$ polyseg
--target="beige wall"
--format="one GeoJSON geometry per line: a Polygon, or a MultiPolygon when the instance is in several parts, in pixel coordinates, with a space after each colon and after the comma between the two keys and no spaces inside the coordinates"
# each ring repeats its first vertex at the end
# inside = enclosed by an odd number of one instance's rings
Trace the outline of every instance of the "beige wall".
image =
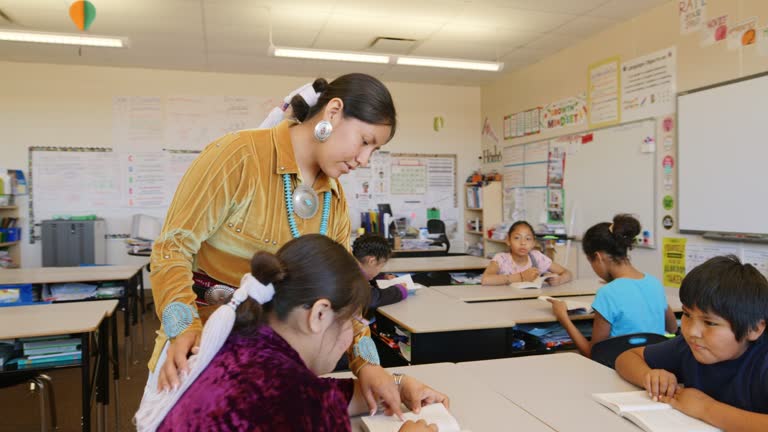
{"type": "MultiPolygon", "coordinates": [[[[309,79],[296,77],[190,72],[159,70],[0,62],[0,81],[2,85],[0,96],[0,128],[2,135],[0,166],[28,170],[27,147],[40,145],[63,146],[109,147],[112,139],[112,100],[114,96],[137,95],[165,96],[176,95],[235,95],[282,96],[309,79]]],[[[395,152],[440,153],[457,154],[459,185],[471,170],[477,168],[480,144],[480,89],[476,87],[443,86],[392,82],[386,83],[393,95],[397,107],[399,124],[397,134],[384,149],[395,152]],[[437,115],[445,117],[445,128],[438,132],[432,130],[432,118],[437,115]]],[[[22,248],[22,264],[26,267],[40,266],[41,261],[40,244],[30,245],[25,241],[22,248]]],[[[110,240],[108,250],[108,263],[130,263],[119,240],[110,240]]],[[[26,217],[28,204],[26,199],[21,199],[21,213],[26,217]]],[[[26,238],[28,221],[25,217],[23,229],[26,238]]],[[[464,198],[459,193],[460,209],[464,198]]],[[[462,247],[462,242],[457,242],[456,248],[462,247]]],[[[262,119],[254,119],[256,126],[262,119]]]]}
{"type": "MultiPolygon", "coordinates": [[[[709,47],[700,47],[700,34],[680,35],[676,1],[669,2],[564,50],[536,64],[508,74],[494,84],[482,88],[482,116],[490,119],[496,131],[502,133],[502,116],[545,104],[586,91],[588,65],[608,57],[619,56],[624,61],[671,46],[677,46],[677,92],[683,91],[768,70],[768,57],[760,56],[755,45],[729,52],[725,41],[709,47]]],[[[707,15],[713,17],[728,14],[729,25],[757,15],[759,27],[768,24],[768,0],[708,0],[707,15]]],[[[662,277],[660,247],[655,250],[635,250],[632,260],[643,270],[662,277]]],[[[668,192],[661,190],[660,161],[657,170],[657,241],[660,246],[664,235],[678,235],[676,230],[664,231],[659,222],[663,214],[671,214],[677,222],[677,211],[665,212],[661,206],[661,197],[668,192]]],[[[532,137],[506,141],[505,145],[518,144],[585,130],[586,126],[565,128],[532,137]]],[[[584,259],[579,261],[579,275],[583,277],[591,275],[591,270],[584,259]]],[[[689,236],[689,242],[705,243],[699,236],[689,236]]],[[[657,144],[657,154],[659,161],[665,154],[657,144]]],[[[501,169],[500,163],[486,167],[501,169]]]]}

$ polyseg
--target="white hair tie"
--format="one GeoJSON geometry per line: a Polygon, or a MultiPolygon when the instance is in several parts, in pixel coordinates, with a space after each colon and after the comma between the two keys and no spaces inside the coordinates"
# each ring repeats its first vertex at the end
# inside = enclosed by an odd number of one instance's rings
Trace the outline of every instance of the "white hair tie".
{"type": "Polygon", "coordinates": [[[250,273],[245,273],[241,279],[240,286],[233,295],[231,303],[235,308],[249,297],[255,300],[260,304],[264,304],[267,303],[273,299],[275,292],[273,284],[264,285],[259,281],[250,273]]]}

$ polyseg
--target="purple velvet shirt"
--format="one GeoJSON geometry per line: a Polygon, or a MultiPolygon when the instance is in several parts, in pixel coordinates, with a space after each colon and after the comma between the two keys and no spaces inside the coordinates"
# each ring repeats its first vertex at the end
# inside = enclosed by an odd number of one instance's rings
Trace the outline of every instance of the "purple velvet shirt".
{"type": "Polygon", "coordinates": [[[159,431],[351,431],[348,406],[354,392],[352,379],[319,378],[304,363],[297,352],[281,337],[265,324],[258,330],[257,335],[250,337],[232,334],[212,361],[171,410],[159,427],[159,431]]]}

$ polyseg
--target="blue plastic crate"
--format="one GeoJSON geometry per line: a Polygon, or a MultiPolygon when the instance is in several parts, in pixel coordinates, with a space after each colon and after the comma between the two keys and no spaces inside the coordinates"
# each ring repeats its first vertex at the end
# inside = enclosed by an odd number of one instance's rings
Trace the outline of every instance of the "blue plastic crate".
{"type": "Polygon", "coordinates": [[[0,285],[0,306],[14,306],[32,303],[34,298],[32,284],[12,284],[10,285],[0,285]]]}

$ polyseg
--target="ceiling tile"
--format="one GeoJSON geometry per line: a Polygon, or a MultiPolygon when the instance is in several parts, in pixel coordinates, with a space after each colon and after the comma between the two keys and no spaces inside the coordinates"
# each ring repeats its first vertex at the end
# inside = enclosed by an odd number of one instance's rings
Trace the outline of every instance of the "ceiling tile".
{"type": "MultiPolygon", "coordinates": [[[[487,2],[496,6],[513,8],[544,12],[554,12],[568,14],[582,14],[597,7],[608,0],[496,0],[487,2]]],[[[625,0],[629,2],[634,0],[625,0]]]]}
{"type": "Polygon", "coordinates": [[[616,25],[618,21],[612,19],[589,16],[581,16],[557,28],[552,32],[557,34],[581,38],[596,34],[616,25]]]}
{"type": "Polygon", "coordinates": [[[410,54],[415,56],[436,57],[488,61],[496,61],[500,54],[494,46],[490,44],[475,44],[454,42],[450,43],[434,41],[426,41],[414,49],[410,54]]]}
{"type": "Polygon", "coordinates": [[[425,20],[415,17],[391,15],[387,16],[381,15],[377,16],[373,15],[357,15],[346,13],[334,12],[329,18],[324,30],[331,31],[341,31],[361,33],[367,33],[378,36],[398,37],[416,39],[423,39],[439,29],[442,24],[425,20]]]}
{"type": "Polygon", "coordinates": [[[525,31],[542,33],[560,26],[573,19],[574,15],[563,14],[559,13],[540,12],[509,8],[488,8],[474,9],[468,6],[462,13],[462,14],[451,21],[452,24],[464,25],[470,27],[487,27],[492,28],[496,27],[521,31],[525,31]]]}
{"type": "Polygon", "coordinates": [[[636,16],[661,4],[671,1],[672,0],[608,0],[607,2],[589,13],[589,15],[597,17],[611,18],[624,21],[636,16]]]}

